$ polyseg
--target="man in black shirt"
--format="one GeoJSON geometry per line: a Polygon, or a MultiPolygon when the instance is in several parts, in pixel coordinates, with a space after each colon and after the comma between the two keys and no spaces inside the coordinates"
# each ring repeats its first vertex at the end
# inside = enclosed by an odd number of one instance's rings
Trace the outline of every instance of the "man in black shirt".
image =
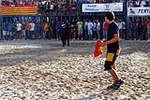
{"type": "Polygon", "coordinates": [[[119,45],[119,30],[117,25],[115,21],[113,20],[115,19],[114,14],[113,12],[107,12],[105,15],[105,22],[108,23],[109,23],[109,25],[107,33],[107,40],[106,40],[100,44],[102,45],[100,46],[104,46],[107,45],[107,51],[105,65],[104,64],[105,70],[104,68],[105,72],[107,70],[111,75],[114,81],[114,83],[110,86],[107,88],[118,89],[123,83],[123,82],[118,76],[115,70],[116,69],[115,62],[116,59],[120,52],[119,45]]]}

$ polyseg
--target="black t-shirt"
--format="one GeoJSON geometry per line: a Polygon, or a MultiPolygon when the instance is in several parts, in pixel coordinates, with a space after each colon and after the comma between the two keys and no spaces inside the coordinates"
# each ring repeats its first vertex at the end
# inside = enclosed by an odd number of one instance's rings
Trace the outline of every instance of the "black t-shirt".
{"type": "MultiPolygon", "coordinates": [[[[114,34],[119,34],[119,29],[117,24],[115,23],[117,22],[113,22],[110,24],[109,25],[107,33],[107,40],[112,40],[110,39],[114,38],[114,34]]],[[[117,50],[118,48],[119,50],[119,40],[115,42],[107,45],[107,50],[110,52],[116,52],[117,50]]]]}

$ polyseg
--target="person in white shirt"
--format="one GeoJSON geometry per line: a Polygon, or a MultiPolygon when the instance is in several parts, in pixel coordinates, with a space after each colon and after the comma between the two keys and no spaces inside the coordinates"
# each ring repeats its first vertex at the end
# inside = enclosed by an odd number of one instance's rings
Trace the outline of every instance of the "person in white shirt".
{"type": "Polygon", "coordinates": [[[93,24],[90,19],[87,24],[88,31],[88,35],[89,39],[92,39],[93,34],[92,30],[93,26],[93,24]]]}
{"type": "Polygon", "coordinates": [[[124,21],[122,20],[121,24],[122,22],[122,31],[123,39],[126,39],[126,25],[124,21]]]}
{"type": "Polygon", "coordinates": [[[140,0],[136,0],[138,1],[135,1],[136,6],[139,7],[140,5],[140,0]]]}
{"type": "Polygon", "coordinates": [[[84,22],[84,31],[83,29],[84,33],[84,39],[87,39],[88,34],[86,33],[88,33],[87,24],[88,23],[86,19],[84,22]]]}
{"type": "Polygon", "coordinates": [[[97,38],[97,24],[95,19],[93,22],[93,29],[92,27],[93,33],[93,39],[96,40],[97,38]]]}
{"type": "Polygon", "coordinates": [[[122,24],[122,20],[120,18],[117,24],[118,24],[118,25],[120,38],[123,39],[122,28],[123,27],[122,24]]]}
{"type": "Polygon", "coordinates": [[[97,19],[96,21],[97,25],[96,28],[97,38],[100,39],[100,33],[101,25],[99,21],[97,19]]]}
{"type": "Polygon", "coordinates": [[[35,38],[35,23],[32,21],[31,20],[30,27],[30,33],[29,38],[31,39],[35,38]]]}
{"type": "Polygon", "coordinates": [[[21,35],[22,28],[22,24],[18,21],[17,20],[16,29],[17,29],[16,34],[16,39],[21,39],[22,37],[21,38],[22,33],[21,35]]]}
{"type": "Polygon", "coordinates": [[[143,0],[141,0],[140,5],[141,7],[145,7],[146,6],[146,2],[143,0]]]}

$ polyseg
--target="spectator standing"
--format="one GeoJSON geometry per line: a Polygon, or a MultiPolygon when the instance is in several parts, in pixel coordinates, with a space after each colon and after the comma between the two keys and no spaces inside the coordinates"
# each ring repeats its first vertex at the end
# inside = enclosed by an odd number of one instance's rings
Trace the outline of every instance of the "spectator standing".
{"type": "Polygon", "coordinates": [[[2,27],[0,27],[0,41],[2,38],[2,27]]]}
{"type": "Polygon", "coordinates": [[[126,26],[125,21],[122,20],[121,24],[122,22],[122,34],[123,36],[122,35],[123,39],[126,39],[126,26]]]}
{"type": "Polygon", "coordinates": [[[88,35],[88,24],[87,20],[84,20],[84,31],[83,29],[84,33],[83,31],[84,37],[84,39],[87,39],[88,35]]]}
{"type": "Polygon", "coordinates": [[[30,39],[34,39],[35,37],[35,23],[32,21],[31,20],[30,26],[30,30],[29,35],[30,39]]]}
{"type": "Polygon", "coordinates": [[[76,35],[75,39],[79,39],[78,38],[77,25],[77,20],[73,19],[72,20],[70,24],[71,25],[72,25],[74,29],[72,30],[74,30],[73,34],[74,34],[75,37],[76,35]]]}
{"type": "Polygon", "coordinates": [[[97,37],[99,40],[101,36],[100,33],[101,25],[99,21],[97,19],[96,21],[96,25],[97,23],[96,28],[97,37]]]}
{"type": "Polygon", "coordinates": [[[80,19],[77,23],[78,34],[78,38],[83,40],[83,23],[80,19]]]}
{"type": "Polygon", "coordinates": [[[77,0],[77,6],[79,13],[81,11],[83,0],[77,0]]]}
{"type": "Polygon", "coordinates": [[[132,40],[136,40],[137,38],[137,28],[138,24],[137,21],[134,21],[132,25],[133,29],[132,33],[131,37],[132,35],[132,40]]]}
{"type": "Polygon", "coordinates": [[[145,0],[141,0],[140,3],[140,7],[145,7],[146,5],[146,4],[145,0]]]}
{"type": "Polygon", "coordinates": [[[7,29],[7,39],[12,39],[12,31],[13,27],[12,23],[9,22],[7,26],[8,26],[7,29]]]}
{"type": "Polygon", "coordinates": [[[95,19],[93,22],[93,28],[92,26],[93,34],[93,39],[95,40],[97,37],[96,29],[97,25],[95,19]]]}
{"type": "Polygon", "coordinates": [[[39,9],[38,10],[40,11],[37,11],[41,14],[44,14],[44,9],[45,11],[44,7],[44,3],[43,5],[42,0],[39,0],[38,5],[39,9]]]}
{"type": "Polygon", "coordinates": [[[26,21],[25,26],[25,40],[29,39],[29,37],[30,25],[29,21],[26,21]]]}
{"type": "Polygon", "coordinates": [[[48,27],[47,29],[45,38],[47,39],[51,39],[51,29],[52,31],[50,23],[46,23],[48,24],[47,28],[48,27]]]}
{"type": "Polygon", "coordinates": [[[103,24],[103,38],[104,40],[107,39],[107,32],[109,24],[104,21],[103,24]]]}
{"type": "Polygon", "coordinates": [[[128,26],[127,39],[129,39],[130,40],[132,36],[133,28],[133,24],[130,18],[128,25],[128,26]]]}
{"type": "Polygon", "coordinates": [[[150,21],[149,19],[147,26],[147,40],[150,41],[150,21]]]}
{"type": "Polygon", "coordinates": [[[16,37],[17,39],[21,39],[21,36],[22,32],[21,34],[22,29],[22,25],[18,20],[16,26],[17,30],[16,33],[16,37]]]}
{"type": "Polygon", "coordinates": [[[38,23],[37,21],[37,26],[38,38],[40,38],[40,40],[43,36],[42,29],[42,25],[40,21],[38,23]]]}
{"type": "Polygon", "coordinates": [[[146,40],[146,36],[147,26],[147,20],[148,19],[144,18],[142,20],[142,26],[143,30],[142,35],[142,40],[146,40]]]}
{"type": "Polygon", "coordinates": [[[16,23],[14,22],[11,24],[13,25],[12,34],[12,39],[15,40],[16,38],[16,31],[17,31],[16,27],[16,23]]]}
{"type": "Polygon", "coordinates": [[[6,40],[6,34],[7,28],[6,27],[6,23],[4,21],[2,31],[2,39],[5,40],[6,40]]]}
{"type": "Polygon", "coordinates": [[[137,32],[137,39],[140,40],[141,40],[141,37],[143,30],[141,22],[141,20],[138,21],[137,32]]]}
{"type": "Polygon", "coordinates": [[[45,22],[43,28],[43,38],[46,38],[46,34],[48,30],[48,26],[49,28],[48,23],[49,22],[45,22]]]}
{"type": "Polygon", "coordinates": [[[92,0],[86,0],[86,3],[92,3],[92,0]]]}
{"type": "Polygon", "coordinates": [[[24,20],[22,23],[22,37],[25,38],[25,33],[26,35],[25,28],[26,24],[24,20]]]}
{"type": "Polygon", "coordinates": [[[91,41],[93,34],[92,30],[93,26],[93,24],[90,19],[87,24],[88,33],[88,37],[91,41]]]}
{"type": "Polygon", "coordinates": [[[123,31],[122,33],[123,29],[122,31],[123,27],[122,20],[120,18],[118,22],[119,34],[121,39],[123,39],[123,31]]]}
{"type": "Polygon", "coordinates": [[[150,0],[146,0],[148,8],[149,6],[150,8],[150,0]]]}
{"type": "MultiPolygon", "coordinates": [[[[140,0],[136,0],[138,1],[135,1],[135,3],[134,7],[139,7],[140,5],[140,0]]],[[[133,1],[133,3],[134,3],[134,2],[133,1]]]]}
{"type": "Polygon", "coordinates": [[[57,39],[59,39],[59,33],[61,26],[61,22],[59,21],[57,21],[56,26],[56,34],[55,39],[59,40],[57,39]]]}
{"type": "Polygon", "coordinates": [[[50,2],[51,1],[47,0],[46,1],[44,4],[46,10],[45,12],[47,15],[50,11],[50,2]]]}
{"type": "Polygon", "coordinates": [[[50,26],[52,30],[51,31],[52,33],[52,37],[56,38],[57,33],[56,32],[56,22],[55,21],[51,21],[51,22],[50,26]]]}
{"type": "Polygon", "coordinates": [[[72,40],[75,40],[76,36],[76,28],[72,23],[70,27],[71,29],[70,28],[71,32],[70,36],[72,40]]]}

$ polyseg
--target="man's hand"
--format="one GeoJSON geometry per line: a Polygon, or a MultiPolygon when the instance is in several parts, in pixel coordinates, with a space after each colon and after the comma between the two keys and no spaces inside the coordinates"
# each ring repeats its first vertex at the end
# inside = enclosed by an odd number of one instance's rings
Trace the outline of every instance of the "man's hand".
{"type": "Polygon", "coordinates": [[[119,37],[119,34],[114,34],[114,38],[112,38],[112,39],[107,41],[107,40],[103,42],[101,42],[101,46],[105,46],[105,45],[113,43],[117,41],[118,41],[119,37]]]}
{"type": "Polygon", "coordinates": [[[102,41],[100,45],[103,47],[106,45],[107,45],[107,41],[103,42],[102,41]]]}

